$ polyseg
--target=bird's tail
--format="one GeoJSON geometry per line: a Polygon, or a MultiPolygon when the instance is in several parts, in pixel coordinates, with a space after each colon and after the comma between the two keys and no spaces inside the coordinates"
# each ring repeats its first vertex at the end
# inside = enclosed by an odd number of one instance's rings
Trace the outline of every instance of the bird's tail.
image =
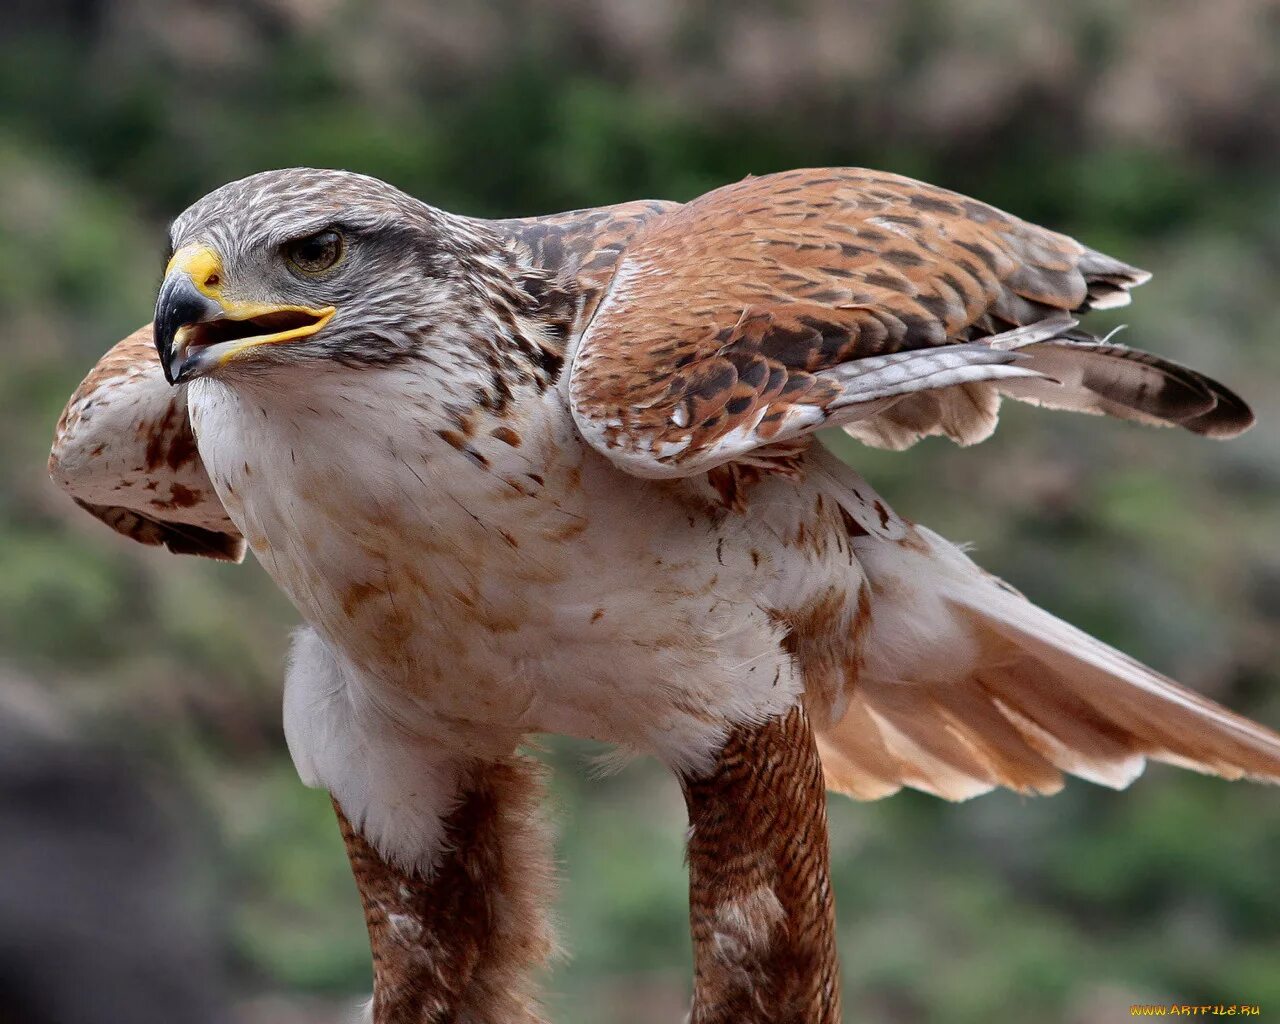
{"type": "Polygon", "coordinates": [[[1280,782],[1280,735],[1178,684],[1040,609],[1002,581],[984,572],[958,548],[927,529],[906,525],[898,541],[868,533],[851,540],[871,590],[864,662],[843,717],[818,735],[828,787],[861,799],[879,798],[906,785],[950,799],[964,799],[1001,786],[1029,793],[1056,793],[1065,773],[1123,789],[1140,774],[1148,757],[1226,778],[1280,782]]]}

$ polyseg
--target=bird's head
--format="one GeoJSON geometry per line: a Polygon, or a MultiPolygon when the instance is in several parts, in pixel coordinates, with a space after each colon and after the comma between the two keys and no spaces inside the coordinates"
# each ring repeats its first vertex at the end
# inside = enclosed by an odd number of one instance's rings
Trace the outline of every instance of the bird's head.
{"type": "Polygon", "coordinates": [[[251,370],[317,359],[339,360],[344,365],[384,365],[420,347],[443,320],[471,315],[477,304],[486,242],[473,222],[437,211],[377,179],[340,170],[291,169],[265,172],[225,185],[198,201],[177,218],[171,229],[171,251],[155,310],[155,343],[170,384],[231,369],[251,370]]]}

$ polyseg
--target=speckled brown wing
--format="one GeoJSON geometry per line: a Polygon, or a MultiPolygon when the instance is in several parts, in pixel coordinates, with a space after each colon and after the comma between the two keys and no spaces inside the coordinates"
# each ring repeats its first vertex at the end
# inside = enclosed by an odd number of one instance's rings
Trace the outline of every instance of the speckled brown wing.
{"type": "Polygon", "coordinates": [[[58,423],[49,462],[50,477],[82,507],[120,533],[147,545],[162,545],[172,552],[238,562],[244,557],[244,541],[219,500],[202,463],[188,419],[185,388],[171,388],[165,381],[148,324],[114,346],[97,364],[70,399],[58,423]]]}
{"type": "Polygon", "coordinates": [[[564,343],[577,336],[594,315],[622,255],[635,235],[648,223],[678,208],[679,203],[647,200],[527,218],[494,221],[524,251],[526,260],[541,274],[541,282],[531,286],[541,295],[544,319],[564,343]]]}
{"type": "Polygon", "coordinates": [[[896,175],[853,169],[796,171],[752,179],[719,189],[649,222],[632,240],[577,350],[570,373],[570,399],[578,426],[593,445],[630,471],[644,476],[676,476],[699,472],[757,449],[825,426],[841,424],[868,443],[900,448],[929,433],[946,434],[966,444],[984,438],[994,426],[1001,391],[1042,404],[1177,424],[1219,437],[1243,429],[1242,403],[1219,385],[1152,356],[1124,357],[1075,330],[1074,313],[1127,303],[1128,289],[1147,280],[1148,274],[974,200],[896,175]],[[1069,381],[1048,380],[1040,363],[1070,370],[1069,381]]]}

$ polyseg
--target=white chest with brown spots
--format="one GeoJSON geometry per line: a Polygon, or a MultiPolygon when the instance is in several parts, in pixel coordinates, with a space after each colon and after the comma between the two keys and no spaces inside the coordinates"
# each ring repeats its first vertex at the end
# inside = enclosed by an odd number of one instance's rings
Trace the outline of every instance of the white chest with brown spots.
{"type": "Polygon", "coordinates": [[[434,382],[397,367],[354,374],[319,370],[292,391],[263,376],[236,382],[198,381],[191,386],[192,417],[202,456],[220,496],[258,558],[332,650],[349,663],[348,685],[369,688],[401,708],[405,726],[441,744],[479,750],[524,731],[566,733],[624,744],[685,768],[707,758],[733,723],[775,713],[793,704],[802,681],[782,642],[791,621],[825,599],[831,632],[810,642],[829,646],[835,662],[853,664],[860,574],[836,500],[824,500],[820,483],[774,477],[753,491],[750,516],[728,511],[705,482],[637,482],[580,441],[558,391],[520,395],[512,417],[471,416],[465,429],[414,395],[434,382]]]}

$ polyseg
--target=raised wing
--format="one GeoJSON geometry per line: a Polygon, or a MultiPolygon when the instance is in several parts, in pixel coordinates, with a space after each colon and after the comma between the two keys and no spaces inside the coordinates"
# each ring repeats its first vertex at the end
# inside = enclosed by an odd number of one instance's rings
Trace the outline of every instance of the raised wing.
{"type": "Polygon", "coordinates": [[[1246,405],[1219,384],[1154,356],[1104,344],[1074,329],[1076,312],[1127,304],[1128,291],[1150,275],[1056,234],[954,193],[894,175],[862,170],[801,170],[749,180],[720,189],[650,221],[632,240],[574,355],[569,382],[570,403],[579,428],[592,445],[635,475],[690,475],[824,426],[841,425],[867,443],[900,449],[929,434],[945,434],[965,444],[981,440],[995,427],[1001,393],[1040,404],[1185,427],[1209,436],[1231,436],[1253,422],[1246,405]]]}
{"type": "Polygon", "coordinates": [[[49,463],[51,478],[85,509],[122,534],[147,545],[162,545],[172,552],[239,562],[244,556],[245,542],[223,508],[201,461],[187,415],[185,388],[171,388],[164,379],[148,324],[117,344],[101,359],[72,396],[58,423],[49,463]]]}

